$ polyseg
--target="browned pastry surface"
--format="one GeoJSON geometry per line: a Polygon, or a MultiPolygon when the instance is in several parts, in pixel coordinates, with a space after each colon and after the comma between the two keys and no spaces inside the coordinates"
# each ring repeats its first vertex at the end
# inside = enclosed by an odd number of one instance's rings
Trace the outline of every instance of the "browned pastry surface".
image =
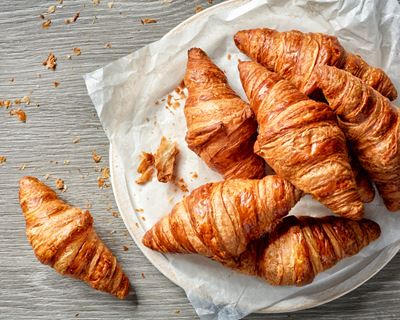
{"type": "Polygon", "coordinates": [[[351,160],[350,164],[352,169],[353,174],[355,178],[356,183],[358,192],[360,196],[360,198],[363,203],[367,203],[372,202],[375,196],[375,190],[372,185],[371,180],[370,180],[367,172],[363,168],[359,162],[356,155],[350,151],[350,156],[351,160]]]}
{"type": "Polygon", "coordinates": [[[267,176],[260,180],[232,179],[219,182],[206,184],[194,190],[191,194],[175,205],[170,214],[165,216],[146,233],[143,239],[143,244],[150,248],[161,252],[184,253],[196,253],[219,260],[236,257],[245,251],[249,242],[259,238],[264,234],[270,231],[289,211],[301,197],[301,192],[288,182],[277,176],[267,176]]]}
{"type": "Polygon", "coordinates": [[[378,224],[370,220],[364,219],[357,221],[331,216],[320,218],[290,216],[283,219],[274,232],[266,237],[251,243],[246,251],[239,258],[220,262],[243,273],[260,276],[272,285],[291,285],[302,286],[312,282],[316,275],[330,268],[346,257],[355,255],[363,248],[380,236],[380,228],[378,224]]]}
{"type": "Polygon", "coordinates": [[[219,69],[201,49],[194,48],[189,50],[187,68],[184,81],[189,93],[184,110],[188,129],[186,138],[189,148],[201,157],[207,164],[211,168],[222,174],[226,178],[260,178],[264,176],[264,161],[253,153],[253,147],[256,136],[257,124],[250,108],[231,88],[223,71],[219,69]]]}
{"type": "Polygon", "coordinates": [[[322,66],[316,70],[319,85],[328,101],[330,106],[336,113],[339,119],[339,124],[355,150],[361,164],[375,183],[388,209],[393,211],[400,210],[400,177],[399,120],[399,113],[396,107],[391,104],[389,100],[364,83],[358,78],[353,76],[349,73],[334,67],[322,66]]]}
{"type": "Polygon", "coordinates": [[[20,203],[26,222],[26,234],[36,256],[41,263],[49,265],[61,274],[71,276],[84,281],[95,289],[110,293],[122,299],[128,295],[130,286],[129,280],[114,256],[97,235],[93,227],[93,219],[89,212],[69,205],[59,199],[54,191],[34,177],[25,177],[20,180],[20,190],[19,195],[20,203]]]}
{"type": "Polygon", "coordinates": [[[397,96],[397,91],[390,79],[383,70],[369,66],[362,58],[358,56],[345,51],[336,37],[318,33],[305,33],[295,30],[284,32],[279,32],[276,30],[264,28],[260,29],[244,30],[237,32],[234,38],[236,44],[239,49],[254,60],[262,64],[270,70],[276,72],[281,76],[293,82],[297,88],[309,96],[316,88],[316,80],[313,75],[314,68],[320,65],[329,65],[344,69],[363,80],[367,84],[371,86],[393,101],[397,96]]]}
{"type": "Polygon", "coordinates": [[[273,170],[280,176],[288,180],[301,190],[312,195],[337,214],[354,219],[360,219],[363,214],[363,205],[358,194],[354,177],[349,162],[345,137],[337,124],[335,115],[326,104],[312,100],[298,90],[293,84],[255,62],[240,62],[239,67],[241,80],[252,109],[256,115],[259,126],[259,133],[255,147],[256,153],[263,157],[273,170]]]}

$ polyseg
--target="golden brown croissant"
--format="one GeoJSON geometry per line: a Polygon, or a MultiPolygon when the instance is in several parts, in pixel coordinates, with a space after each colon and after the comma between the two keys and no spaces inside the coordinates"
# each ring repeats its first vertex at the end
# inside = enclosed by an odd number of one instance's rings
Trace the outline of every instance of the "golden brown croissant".
{"type": "Polygon", "coordinates": [[[313,71],[316,66],[323,65],[335,66],[342,69],[346,70],[361,79],[367,84],[379,91],[391,100],[395,100],[397,96],[397,91],[390,79],[383,70],[369,66],[362,58],[358,56],[345,51],[336,37],[318,33],[305,33],[295,30],[285,32],[281,32],[271,29],[265,28],[261,29],[245,30],[237,32],[234,38],[236,44],[239,49],[254,60],[262,64],[270,70],[276,72],[281,76],[293,82],[298,89],[309,96],[316,88],[316,80],[313,75],[313,71]]]}
{"type": "Polygon", "coordinates": [[[370,180],[366,171],[362,167],[355,155],[350,153],[350,157],[351,159],[350,163],[354,177],[356,182],[357,188],[360,198],[363,203],[367,203],[372,202],[375,196],[375,191],[370,180]]]}
{"type": "Polygon", "coordinates": [[[270,166],[278,175],[294,184],[297,188],[313,196],[337,214],[354,219],[360,219],[363,214],[363,205],[358,194],[354,177],[349,162],[345,137],[337,124],[335,115],[326,104],[312,100],[295,88],[293,84],[255,62],[241,62],[239,65],[240,77],[251,106],[256,115],[259,126],[259,133],[255,147],[256,153],[263,157],[270,166]]]}
{"type": "Polygon", "coordinates": [[[20,180],[20,189],[19,193],[20,203],[26,222],[26,231],[27,237],[33,248],[35,255],[41,263],[49,265],[61,274],[71,276],[84,281],[95,289],[110,293],[121,299],[125,298],[129,292],[129,280],[111,252],[98,237],[93,227],[93,219],[89,212],[70,206],[58,198],[55,192],[37,179],[33,177],[25,177],[20,180]]]}
{"type": "Polygon", "coordinates": [[[200,156],[207,164],[211,168],[222,174],[226,178],[260,178],[264,176],[264,161],[253,153],[253,149],[257,128],[256,122],[249,106],[230,88],[225,75],[210,59],[201,49],[194,48],[189,50],[187,68],[184,81],[189,93],[184,110],[188,129],[186,140],[190,149],[200,156]]]}
{"type": "Polygon", "coordinates": [[[320,218],[290,216],[285,218],[271,234],[250,244],[247,250],[239,258],[221,261],[223,264],[238,271],[252,275],[257,275],[273,285],[292,285],[301,286],[312,282],[316,275],[330,268],[342,259],[356,254],[363,248],[380,236],[380,228],[378,224],[370,220],[364,219],[357,221],[332,216],[320,218]]]}
{"type": "Polygon", "coordinates": [[[360,80],[349,73],[334,67],[322,66],[315,71],[319,85],[328,101],[330,106],[336,113],[339,119],[339,124],[356,152],[360,163],[375,183],[388,209],[393,211],[400,210],[400,156],[399,133],[400,118],[399,113],[395,106],[391,105],[390,101],[360,80]]]}
{"type": "Polygon", "coordinates": [[[194,190],[191,194],[175,205],[170,214],[164,217],[151,228],[145,235],[142,243],[149,248],[162,252],[181,253],[196,253],[216,259],[228,259],[239,256],[246,248],[249,242],[260,237],[271,230],[283,216],[287,215],[290,209],[294,206],[301,196],[301,192],[288,182],[277,176],[267,176],[260,180],[232,179],[214,183],[208,183],[194,190]]]}

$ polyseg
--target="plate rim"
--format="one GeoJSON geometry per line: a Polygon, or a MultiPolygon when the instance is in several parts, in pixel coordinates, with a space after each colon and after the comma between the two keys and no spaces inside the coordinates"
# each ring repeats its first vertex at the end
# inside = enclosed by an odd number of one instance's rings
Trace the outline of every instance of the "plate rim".
{"type": "MultiPolygon", "coordinates": [[[[358,288],[384,268],[390,262],[400,249],[400,242],[397,242],[379,251],[376,256],[365,268],[371,265],[379,259],[380,263],[379,266],[350,288],[329,298],[318,301],[313,300],[306,303],[301,303],[288,308],[286,301],[294,301],[302,297],[284,299],[269,307],[255,311],[255,313],[271,314],[278,313],[285,313],[299,311],[317,307],[337,299],[345,295],[358,288]],[[389,253],[386,257],[384,261],[380,260],[381,255],[389,253]]],[[[119,192],[117,191],[120,187],[116,181],[116,176],[115,157],[119,157],[114,150],[110,141],[109,152],[110,180],[115,200],[126,228],[135,243],[147,259],[151,262],[153,266],[167,278],[176,285],[180,287],[179,282],[173,270],[164,262],[168,260],[164,254],[152,254],[151,250],[146,248],[141,242],[141,237],[130,226],[127,218],[124,213],[125,211],[122,201],[118,196],[119,192]],[[160,264],[166,267],[161,270],[160,264]]],[[[180,29],[184,27],[189,23],[222,7],[228,7],[232,5],[237,5],[249,2],[252,0],[228,0],[205,9],[199,13],[192,16],[183,21],[166,33],[163,37],[176,32],[180,29]]],[[[358,273],[345,280],[347,281],[355,277],[358,273]]]]}

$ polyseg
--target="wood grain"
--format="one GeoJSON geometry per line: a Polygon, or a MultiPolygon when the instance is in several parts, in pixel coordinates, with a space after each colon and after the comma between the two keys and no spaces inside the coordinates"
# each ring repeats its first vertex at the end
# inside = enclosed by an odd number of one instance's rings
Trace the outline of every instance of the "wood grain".
{"type": "MultiPolygon", "coordinates": [[[[169,5],[160,0],[148,1],[115,1],[111,10],[104,0],[96,7],[89,1],[65,0],[63,6],[50,15],[52,23],[49,29],[42,29],[40,15],[57,1],[22,1],[2,0],[0,4],[0,100],[21,98],[29,93],[32,103],[28,106],[20,106],[27,114],[27,123],[21,123],[4,108],[0,108],[0,155],[6,156],[7,162],[0,167],[0,319],[192,319],[197,318],[183,291],[164,277],[147,261],[128,235],[121,218],[112,217],[112,211],[117,211],[111,189],[99,189],[97,185],[98,169],[108,165],[108,142],[86,91],[82,75],[106,64],[160,38],[173,27],[193,14],[196,6],[209,7],[208,1],[173,0],[169,5]],[[69,189],[61,196],[69,202],[83,207],[90,201],[97,231],[117,256],[132,281],[135,293],[129,300],[122,301],[95,291],[75,280],[63,278],[47,267],[37,262],[25,236],[24,223],[17,199],[19,178],[27,174],[42,177],[51,173],[48,183],[53,186],[56,178],[63,178],[69,189]],[[56,71],[46,70],[42,64],[51,50],[58,58],[56,71]],[[80,16],[77,22],[67,25],[63,22],[79,11],[80,16]],[[92,160],[93,149],[104,157],[97,166],[92,160]],[[159,19],[156,24],[141,25],[140,18],[159,19]],[[82,54],[75,57],[72,52],[73,47],[80,47],[82,54]],[[80,143],[72,142],[75,137],[80,137],[80,143]],[[60,83],[58,89],[52,84],[56,81],[60,83]],[[111,43],[111,48],[106,48],[105,43],[111,43]],[[24,163],[26,167],[23,171],[19,169],[24,163]],[[124,245],[129,247],[128,251],[123,250],[124,245]],[[73,55],[69,61],[66,55],[73,55]],[[69,164],[62,163],[69,159],[69,164]]],[[[357,290],[335,301],[314,309],[290,314],[272,315],[251,315],[247,319],[378,319],[398,319],[400,314],[399,298],[400,294],[400,258],[398,255],[384,270],[357,290]]]]}

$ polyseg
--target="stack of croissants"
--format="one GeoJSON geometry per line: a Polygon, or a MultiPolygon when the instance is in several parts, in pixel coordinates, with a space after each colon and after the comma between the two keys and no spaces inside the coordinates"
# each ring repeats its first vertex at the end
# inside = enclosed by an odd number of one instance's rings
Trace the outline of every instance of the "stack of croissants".
{"type": "MultiPolygon", "coordinates": [[[[210,258],[238,271],[260,277],[274,285],[304,285],[312,282],[317,274],[331,267],[346,257],[354,255],[381,235],[379,224],[363,218],[364,204],[374,199],[373,181],[388,211],[400,210],[400,172],[399,113],[391,101],[397,98],[396,89],[383,70],[369,66],[362,58],[345,50],[336,37],[318,33],[304,33],[295,30],[284,32],[264,28],[239,31],[234,37],[235,45],[252,60],[238,62],[240,78],[249,103],[244,102],[230,87],[225,75],[200,48],[189,49],[187,68],[184,81],[188,94],[184,111],[188,128],[186,139],[188,146],[212,169],[220,173],[226,180],[200,186],[173,207],[172,211],[144,234],[143,245],[162,253],[196,253],[210,258]],[[337,215],[320,218],[287,215],[304,194],[309,194],[337,215]],[[275,174],[266,176],[266,162],[275,174]]],[[[35,178],[25,176],[20,183],[20,200],[27,225],[27,235],[39,260],[54,267],[58,272],[82,279],[95,288],[124,298],[129,292],[129,281],[109,249],[100,241],[93,228],[93,220],[89,212],[67,205],[49,188],[35,178]]]]}

